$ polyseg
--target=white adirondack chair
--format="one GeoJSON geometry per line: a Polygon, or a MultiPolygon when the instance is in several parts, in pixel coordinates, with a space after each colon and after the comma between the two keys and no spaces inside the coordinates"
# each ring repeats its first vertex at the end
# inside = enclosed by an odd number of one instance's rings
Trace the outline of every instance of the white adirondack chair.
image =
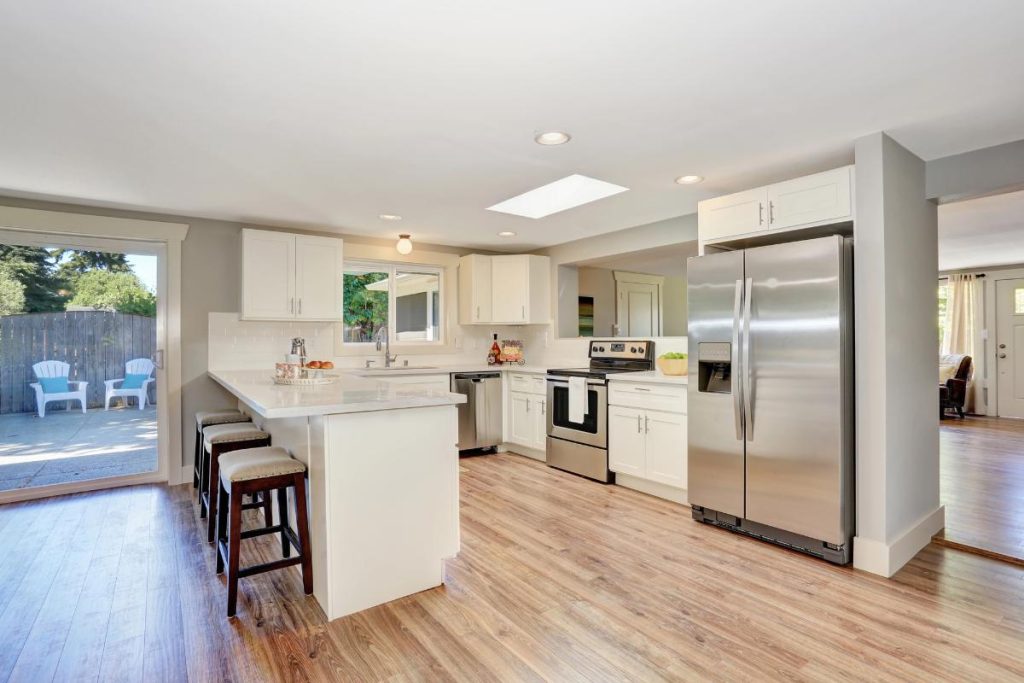
{"type": "MultiPolygon", "coordinates": [[[[86,413],[86,392],[88,383],[84,381],[68,381],[69,387],[75,387],[71,392],[45,393],[40,382],[31,383],[30,386],[35,390],[37,409],[39,417],[45,417],[45,406],[47,402],[75,400],[80,401],[82,412],[86,413]]],[[[64,362],[50,360],[52,361],[43,361],[33,365],[33,371],[37,378],[51,378],[68,377],[70,372],[70,365],[64,362]]]]}
{"type": "Polygon", "coordinates": [[[127,362],[125,368],[125,374],[144,375],[148,377],[139,388],[115,388],[115,384],[122,383],[125,378],[105,380],[105,410],[109,410],[110,400],[115,397],[124,397],[126,407],[128,397],[137,397],[139,410],[144,410],[147,401],[149,384],[156,380],[152,376],[155,366],[152,360],[145,358],[137,358],[127,362]]]}

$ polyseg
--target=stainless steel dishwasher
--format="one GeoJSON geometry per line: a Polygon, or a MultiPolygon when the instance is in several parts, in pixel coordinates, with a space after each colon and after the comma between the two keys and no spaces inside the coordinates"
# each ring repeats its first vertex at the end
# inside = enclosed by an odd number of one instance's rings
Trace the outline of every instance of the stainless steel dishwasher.
{"type": "Polygon", "coordinates": [[[467,402],[458,406],[458,448],[460,452],[465,451],[493,448],[502,442],[502,382],[500,372],[478,372],[474,373],[452,373],[451,378],[451,392],[467,395],[467,402]]]}

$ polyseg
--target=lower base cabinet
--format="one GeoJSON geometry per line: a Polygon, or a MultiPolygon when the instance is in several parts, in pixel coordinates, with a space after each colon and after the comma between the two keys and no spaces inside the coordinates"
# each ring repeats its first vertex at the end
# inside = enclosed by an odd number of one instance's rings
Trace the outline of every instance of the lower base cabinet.
{"type": "Polygon", "coordinates": [[[611,405],[608,410],[609,468],[614,472],[629,475],[680,489],[687,488],[687,418],[685,412],[685,402],[681,402],[679,412],[673,412],[620,405],[611,405]]]}
{"type": "Polygon", "coordinates": [[[546,446],[546,397],[522,392],[510,391],[509,396],[509,414],[508,437],[509,442],[533,449],[544,450],[546,446]]]}

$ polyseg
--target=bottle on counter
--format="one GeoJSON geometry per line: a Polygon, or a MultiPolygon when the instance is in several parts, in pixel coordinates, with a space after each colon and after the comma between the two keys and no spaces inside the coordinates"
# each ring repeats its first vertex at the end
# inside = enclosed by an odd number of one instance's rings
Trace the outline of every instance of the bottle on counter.
{"type": "Polygon", "coordinates": [[[493,336],[493,342],[488,353],[487,360],[488,365],[495,365],[501,363],[501,349],[497,340],[498,336],[495,332],[493,336]]]}

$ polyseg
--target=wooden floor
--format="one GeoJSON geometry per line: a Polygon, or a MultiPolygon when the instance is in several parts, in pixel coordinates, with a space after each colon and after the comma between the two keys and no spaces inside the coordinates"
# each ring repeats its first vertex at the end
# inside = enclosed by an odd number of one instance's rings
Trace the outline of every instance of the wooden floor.
{"type": "MultiPolygon", "coordinates": [[[[462,553],[447,565],[447,585],[328,624],[312,598],[303,597],[297,571],[277,572],[243,580],[237,620],[226,620],[224,582],[213,574],[213,550],[203,542],[189,487],[134,487],[0,507],[0,529],[7,551],[0,555],[0,680],[148,681],[603,680],[908,680],[1003,681],[1024,679],[1024,569],[932,544],[891,581],[853,571],[692,522],[685,508],[621,488],[601,486],[512,454],[462,461],[462,553]]],[[[260,556],[268,556],[276,542],[268,538],[252,541],[260,556]]]]}
{"type": "Polygon", "coordinates": [[[940,424],[941,482],[941,501],[946,507],[946,527],[941,536],[946,542],[971,547],[1024,562],[1024,421],[999,418],[969,416],[964,419],[945,419],[940,424]]]}

